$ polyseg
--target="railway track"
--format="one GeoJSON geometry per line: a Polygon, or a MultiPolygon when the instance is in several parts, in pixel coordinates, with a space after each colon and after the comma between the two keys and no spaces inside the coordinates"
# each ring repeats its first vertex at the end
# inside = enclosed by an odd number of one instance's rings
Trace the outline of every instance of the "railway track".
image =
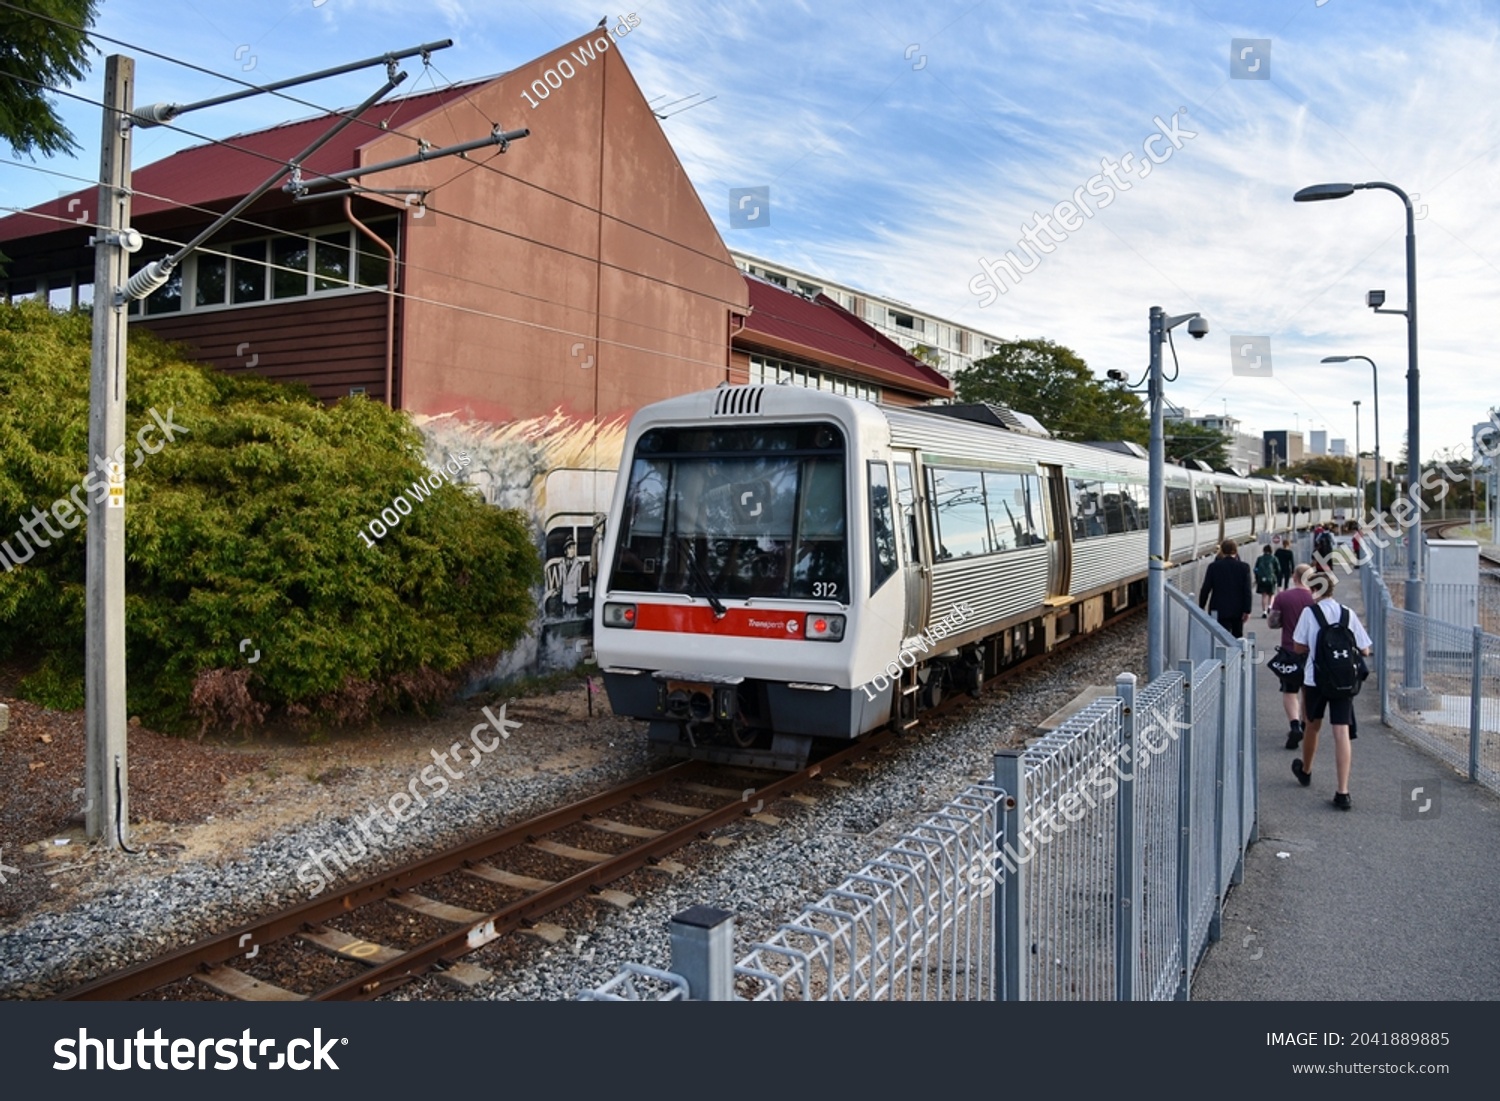
{"type": "MultiPolygon", "coordinates": [[[[465,955],[511,933],[529,933],[555,942],[565,932],[541,919],[580,898],[624,909],[635,898],[608,886],[643,868],[670,874],[685,870],[668,856],[730,822],[749,817],[775,823],[762,809],[804,787],[832,778],[832,773],[889,746],[902,732],[889,726],[792,774],[780,774],[686,761],[364,880],[69,990],[59,1000],[238,1000],[243,1001],[370,1000],[430,973],[465,986],[485,980],[489,973],[462,960],[465,955]]],[[[1090,637],[1093,633],[1064,640],[1049,653],[1022,660],[985,684],[987,689],[1031,670],[1090,637]]],[[[933,720],[962,705],[966,696],[951,696],[923,716],[933,720]]],[[[1139,611],[1136,607],[1108,619],[1105,628],[1139,611]]]]}

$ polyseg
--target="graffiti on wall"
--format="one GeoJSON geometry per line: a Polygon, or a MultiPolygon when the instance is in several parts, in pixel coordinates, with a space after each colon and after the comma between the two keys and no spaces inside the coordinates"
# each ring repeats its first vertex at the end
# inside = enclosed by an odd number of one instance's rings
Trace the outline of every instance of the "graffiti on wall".
{"type": "Polygon", "coordinates": [[[537,595],[535,634],[503,662],[497,674],[571,666],[578,660],[579,642],[590,635],[597,564],[594,549],[601,547],[626,429],[626,417],[596,425],[559,412],[500,425],[463,420],[455,414],[412,417],[426,441],[428,463],[440,462],[440,456],[462,448],[473,458],[459,481],[475,488],[491,506],[517,509],[530,516],[543,566],[543,584],[537,595]]]}

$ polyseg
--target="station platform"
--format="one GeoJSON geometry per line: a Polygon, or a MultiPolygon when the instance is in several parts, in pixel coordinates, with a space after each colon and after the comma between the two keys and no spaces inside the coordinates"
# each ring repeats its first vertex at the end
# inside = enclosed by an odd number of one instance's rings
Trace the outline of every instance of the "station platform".
{"type": "MultiPolygon", "coordinates": [[[[1230,893],[1223,912],[1222,939],[1209,947],[1192,982],[1194,1000],[1492,1000],[1500,998],[1500,798],[1408,742],[1379,720],[1379,695],[1375,672],[1355,701],[1358,737],[1354,740],[1350,789],[1354,809],[1342,812],[1331,805],[1335,784],[1332,731],[1324,724],[1307,789],[1291,773],[1291,761],[1301,753],[1284,748],[1288,726],[1275,676],[1262,664],[1256,671],[1259,840],[1246,855],[1244,881],[1230,893]]],[[[1342,577],[1334,595],[1367,622],[1357,574],[1342,577]]],[[[1256,612],[1246,629],[1271,654],[1280,638],[1256,612]]]]}

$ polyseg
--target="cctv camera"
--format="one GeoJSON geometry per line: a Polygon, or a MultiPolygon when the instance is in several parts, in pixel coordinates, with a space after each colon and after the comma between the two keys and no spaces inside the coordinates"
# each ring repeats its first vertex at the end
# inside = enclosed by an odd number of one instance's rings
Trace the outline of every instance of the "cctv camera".
{"type": "Polygon", "coordinates": [[[1195,339],[1202,339],[1209,333],[1209,326],[1206,320],[1200,316],[1191,319],[1188,324],[1188,332],[1195,339]]]}
{"type": "Polygon", "coordinates": [[[1373,309],[1377,309],[1383,306],[1385,301],[1385,292],[1382,290],[1371,290],[1367,292],[1366,298],[1367,306],[1373,309]]]}
{"type": "Polygon", "coordinates": [[[1117,369],[1109,369],[1106,373],[1107,378],[1115,382],[1122,383],[1126,381],[1127,377],[1124,371],[1117,369]]]}

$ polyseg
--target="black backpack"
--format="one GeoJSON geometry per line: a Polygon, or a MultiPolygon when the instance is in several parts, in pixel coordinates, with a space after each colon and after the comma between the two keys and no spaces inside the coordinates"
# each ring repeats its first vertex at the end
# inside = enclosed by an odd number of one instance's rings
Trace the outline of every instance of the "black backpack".
{"type": "Polygon", "coordinates": [[[1317,602],[1310,606],[1320,627],[1314,654],[1315,687],[1320,694],[1329,699],[1348,699],[1358,694],[1362,685],[1359,648],[1351,627],[1349,608],[1342,608],[1338,622],[1330,625],[1317,602]]]}

